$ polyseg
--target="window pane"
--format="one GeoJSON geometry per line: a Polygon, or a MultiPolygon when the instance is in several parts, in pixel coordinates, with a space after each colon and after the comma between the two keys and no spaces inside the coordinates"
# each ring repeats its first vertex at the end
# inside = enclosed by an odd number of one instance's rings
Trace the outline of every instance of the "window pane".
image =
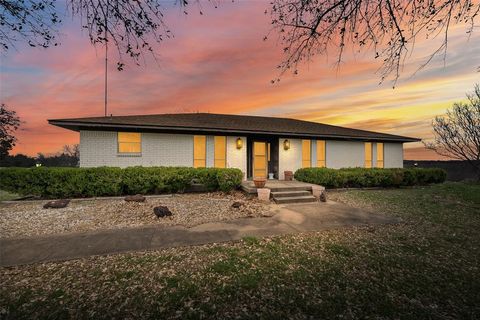
{"type": "Polygon", "coordinates": [[[194,162],[194,168],[201,168],[205,167],[205,160],[202,159],[198,160],[200,159],[195,159],[194,162]]]}
{"type": "Polygon", "coordinates": [[[384,166],[384,144],[382,143],[377,143],[377,167],[379,168],[383,168],[384,166]]]}
{"type": "Polygon", "coordinates": [[[118,145],[118,152],[121,153],[141,153],[141,133],[133,132],[119,132],[117,133],[118,145]]]}
{"type": "Polygon", "coordinates": [[[122,142],[120,143],[119,144],[119,152],[122,153],[140,153],[141,151],[141,144],[139,143],[128,143],[122,142]]]}
{"type": "Polygon", "coordinates": [[[326,149],[325,151],[326,145],[325,140],[317,140],[317,167],[325,167],[325,163],[326,149]]]}
{"type": "Polygon", "coordinates": [[[195,168],[204,167],[206,166],[206,136],[194,136],[194,163],[193,163],[195,168]]]}
{"type": "Polygon", "coordinates": [[[302,140],[302,167],[304,168],[311,167],[311,141],[309,140],[302,140]]]}
{"type": "Polygon", "coordinates": [[[370,142],[366,142],[365,145],[365,168],[371,168],[372,166],[372,145],[370,142]]]}
{"type": "Polygon", "coordinates": [[[121,142],[133,142],[140,143],[141,141],[141,133],[127,132],[119,132],[118,135],[118,141],[121,142]]]}
{"type": "Polygon", "coordinates": [[[214,139],[214,167],[219,168],[225,168],[226,166],[226,137],[224,136],[215,136],[214,139]]]}
{"type": "Polygon", "coordinates": [[[223,168],[227,167],[225,165],[225,160],[223,159],[219,159],[221,160],[216,159],[215,161],[214,159],[214,167],[217,168],[223,168]]]}

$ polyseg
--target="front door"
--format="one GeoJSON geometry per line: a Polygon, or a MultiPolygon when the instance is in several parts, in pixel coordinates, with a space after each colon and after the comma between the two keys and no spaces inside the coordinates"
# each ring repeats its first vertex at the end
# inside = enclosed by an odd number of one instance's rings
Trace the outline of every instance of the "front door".
{"type": "Polygon", "coordinates": [[[266,142],[262,142],[254,141],[253,144],[253,177],[267,177],[267,144],[266,142]]]}

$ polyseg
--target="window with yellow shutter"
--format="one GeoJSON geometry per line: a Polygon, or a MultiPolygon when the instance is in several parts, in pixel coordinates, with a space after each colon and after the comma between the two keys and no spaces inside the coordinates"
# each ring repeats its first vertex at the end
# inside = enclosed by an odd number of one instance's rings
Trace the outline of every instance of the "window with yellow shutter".
{"type": "Polygon", "coordinates": [[[197,168],[206,167],[206,136],[194,136],[194,159],[193,164],[194,168],[197,168]]]}
{"type": "Polygon", "coordinates": [[[384,168],[384,144],[382,143],[378,143],[376,144],[377,148],[377,156],[376,167],[379,168],[384,168]]]}
{"type": "Polygon", "coordinates": [[[118,132],[117,134],[118,148],[118,153],[141,153],[141,133],[129,132],[118,132]]]}
{"type": "Polygon", "coordinates": [[[311,167],[311,141],[309,140],[302,140],[302,166],[303,168],[307,168],[311,167]]]}
{"type": "Polygon", "coordinates": [[[215,136],[214,139],[214,167],[217,168],[225,168],[226,166],[226,137],[224,136],[215,136]]]}
{"type": "Polygon", "coordinates": [[[326,141],[324,140],[317,140],[317,167],[326,167],[326,141]]]}
{"type": "Polygon", "coordinates": [[[365,168],[371,168],[372,166],[372,143],[370,142],[365,142],[365,168]]]}

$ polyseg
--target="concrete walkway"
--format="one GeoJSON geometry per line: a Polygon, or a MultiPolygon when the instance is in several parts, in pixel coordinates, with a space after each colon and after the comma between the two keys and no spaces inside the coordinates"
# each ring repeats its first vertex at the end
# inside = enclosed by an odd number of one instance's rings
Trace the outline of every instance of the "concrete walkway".
{"type": "Polygon", "coordinates": [[[0,266],[9,266],[42,262],[59,261],[86,257],[94,255],[104,255],[130,251],[147,250],[238,240],[246,236],[260,237],[322,230],[347,226],[353,226],[392,223],[400,222],[395,218],[370,213],[334,202],[318,203],[282,205],[271,205],[273,217],[267,218],[245,218],[223,222],[202,224],[192,228],[150,226],[146,227],[110,230],[71,234],[35,237],[22,239],[6,239],[0,240],[0,266]]]}

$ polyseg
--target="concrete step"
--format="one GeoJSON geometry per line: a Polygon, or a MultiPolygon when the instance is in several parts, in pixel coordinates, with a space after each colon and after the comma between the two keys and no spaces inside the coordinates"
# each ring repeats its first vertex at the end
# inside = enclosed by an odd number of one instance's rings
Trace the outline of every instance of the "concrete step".
{"type": "Polygon", "coordinates": [[[270,188],[271,192],[279,192],[298,191],[311,191],[313,187],[309,186],[300,186],[282,187],[273,187],[267,186],[267,188],[270,188]]]}
{"type": "Polygon", "coordinates": [[[312,195],[310,191],[305,190],[301,190],[297,191],[283,191],[271,192],[271,194],[273,198],[290,197],[305,196],[312,195]]]}
{"type": "Polygon", "coordinates": [[[275,203],[279,204],[294,203],[303,203],[314,202],[318,200],[312,195],[307,195],[309,196],[304,196],[284,197],[280,197],[274,198],[275,203]]]}

